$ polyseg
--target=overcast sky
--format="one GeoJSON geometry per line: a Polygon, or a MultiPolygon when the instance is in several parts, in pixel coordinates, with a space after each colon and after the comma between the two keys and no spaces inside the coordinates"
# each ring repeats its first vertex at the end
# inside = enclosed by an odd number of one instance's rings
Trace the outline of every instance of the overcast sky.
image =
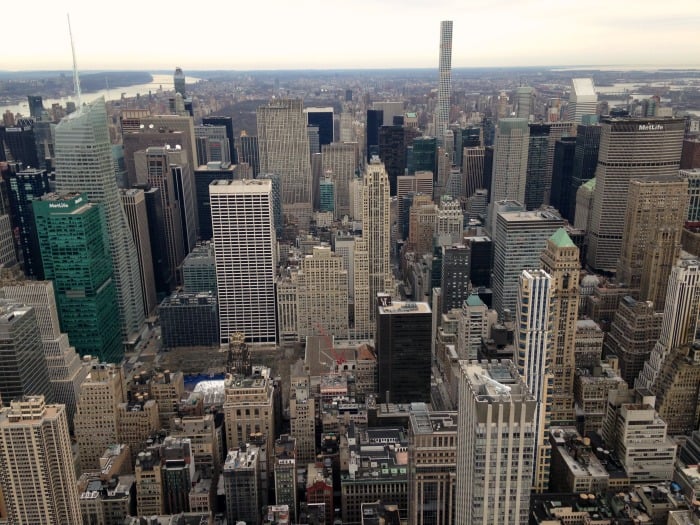
{"type": "Polygon", "coordinates": [[[560,65],[615,65],[700,66],[700,0],[345,0],[202,0],[198,2],[165,2],[149,0],[119,0],[107,3],[78,0],[37,0],[33,2],[10,0],[3,2],[3,26],[6,30],[0,69],[70,69],[72,60],[65,13],[70,12],[79,69],[170,69],[178,65],[187,70],[214,68],[243,70],[256,69],[438,67],[439,20],[454,20],[452,67],[560,65]]]}

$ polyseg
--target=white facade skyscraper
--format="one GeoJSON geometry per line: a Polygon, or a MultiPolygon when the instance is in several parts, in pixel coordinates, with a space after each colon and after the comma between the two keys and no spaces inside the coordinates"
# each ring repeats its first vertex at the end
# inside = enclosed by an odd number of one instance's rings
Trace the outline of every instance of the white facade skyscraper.
{"type": "Polygon", "coordinates": [[[553,340],[552,325],[554,318],[552,297],[554,284],[551,276],[543,270],[523,271],[519,279],[518,302],[516,310],[516,343],[518,351],[517,364],[519,371],[537,402],[535,415],[536,437],[533,489],[540,493],[548,488],[551,448],[546,437],[549,418],[550,395],[552,394],[553,378],[551,370],[551,359],[553,351],[553,340]]]}
{"type": "Polygon", "coordinates": [[[222,345],[228,342],[232,333],[243,332],[248,343],[276,343],[275,275],[276,261],[276,239],[274,222],[272,181],[268,179],[245,179],[233,181],[215,181],[209,186],[219,305],[220,337],[222,345]]]}
{"type": "Polygon", "coordinates": [[[593,115],[597,114],[597,96],[592,78],[572,78],[572,86],[569,98],[569,102],[566,113],[566,120],[581,124],[583,115],[593,115]]]}
{"type": "Polygon", "coordinates": [[[700,259],[694,258],[682,258],[677,265],[673,267],[669,279],[660,336],[651,354],[635,384],[636,388],[645,388],[652,390],[662,369],[664,362],[673,350],[684,345],[691,343],[700,336],[700,259]]]}
{"type": "Polygon", "coordinates": [[[307,132],[307,115],[303,110],[303,101],[299,99],[278,99],[258,108],[256,114],[257,122],[260,171],[264,173],[273,173],[281,176],[282,186],[282,204],[285,215],[294,216],[300,225],[307,225],[311,217],[312,207],[312,174],[309,151],[309,140],[307,132]]]}
{"type": "Polygon", "coordinates": [[[536,402],[522,378],[511,361],[499,362],[460,361],[460,375],[457,452],[455,525],[524,525],[528,523],[530,496],[533,472],[533,451],[535,444],[535,412],[536,402]]]}
{"type": "MultiPolygon", "coordinates": [[[[369,258],[369,294],[368,300],[370,320],[375,320],[377,293],[391,292],[392,286],[392,276],[390,258],[391,233],[390,226],[390,193],[388,176],[384,164],[376,157],[372,157],[363,179],[363,238],[366,239],[369,258]]],[[[356,304],[363,299],[355,295],[356,304]]]]}
{"type": "Polygon", "coordinates": [[[441,21],[440,26],[439,72],[438,100],[435,113],[435,134],[440,144],[444,144],[444,135],[448,128],[450,120],[451,74],[452,41],[453,21],[441,21]]]}
{"type": "Polygon", "coordinates": [[[56,127],[55,134],[56,190],[60,193],[85,193],[91,202],[102,205],[105,216],[123,338],[127,341],[133,341],[141,328],[145,318],[141,288],[140,271],[136,249],[121,201],[115,178],[107,121],[107,115],[104,99],[100,98],[89,104],[84,105],[63,119],[56,127]]]}

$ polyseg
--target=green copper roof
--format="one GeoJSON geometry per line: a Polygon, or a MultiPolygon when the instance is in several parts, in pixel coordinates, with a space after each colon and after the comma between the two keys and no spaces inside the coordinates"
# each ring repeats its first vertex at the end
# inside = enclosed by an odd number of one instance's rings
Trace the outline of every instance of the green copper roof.
{"type": "Polygon", "coordinates": [[[483,301],[481,300],[477,294],[471,294],[466,300],[466,304],[469,306],[480,306],[484,305],[483,301]]]}
{"type": "Polygon", "coordinates": [[[582,185],[584,186],[592,191],[595,189],[596,185],[596,180],[594,177],[582,185]]]}
{"type": "Polygon", "coordinates": [[[564,228],[560,228],[549,238],[556,246],[561,247],[575,247],[575,245],[570,238],[564,228]]]}

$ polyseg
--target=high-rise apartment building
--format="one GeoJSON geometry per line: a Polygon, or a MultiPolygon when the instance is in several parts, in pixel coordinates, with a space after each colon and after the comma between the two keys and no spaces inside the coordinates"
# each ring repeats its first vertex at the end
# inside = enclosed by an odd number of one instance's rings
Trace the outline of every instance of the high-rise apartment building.
{"type": "MultiPolygon", "coordinates": [[[[105,361],[120,362],[123,355],[123,348],[119,332],[117,295],[113,278],[113,258],[110,259],[109,233],[105,223],[104,207],[90,202],[85,194],[70,194],[64,195],[51,194],[33,202],[34,211],[45,276],[54,282],[61,326],[81,355],[94,355],[105,361]]],[[[139,282],[138,297],[142,299],[139,282]]],[[[127,225],[127,235],[132,239],[127,225]]],[[[124,214],[120,204],[119,211],[124,214]]]]}
{"type": "Polygon", "coordinates": [[[120,195],[135,246],[141,271],[141,287],[145,316],[150,317],[155,311],[157,303],[153,262],[146,199],[144,190],[134,188],[121,191],[120,195]]]}
{"type": "Polygon", "coordinates": [[[74,423],[76,440],[78,445],[82,470],[95,470],[99,468],[99,460],[104,452],[110,445],[118,443],[117,416],[117,406],[126,400],[126,389],[123,369],[119,366],[92,361],[82,364],[88,370],[88,374],[81,386],[74,423]]]}
{"type": "Polygon", "coordinates": [[[533,489],[537,492],[543,492],[548,487],[551,447],[546,437],[551,419],[551,405],[554,381],[552,370],[553,362],[552,358],[554,342],[553,334],[554,316],[554,283],[552,277],[543,270],[523,270],[519,281],[516,323],[517,365],[520,372],[537,402],[535,417],[536,430],[535,443],[533,489]]]}
{"type": "Polygon", "coordinates": [[[348,330],[348,272],[344,267],[342,258],[331,251],[330,247],[324,246],[315,246],[311,255],[305,256],[297,273],[297,283],[298,287],[297,298],[298,334],[304,340],[307,336],[332,334],[336,336],[344,336],[348,330]]]}
{"type": "Polygon", "coordinates": [[[506,310],[515,311],[519,276],[522,270],[540,268],[540,257],[547,244],[547,240],[565,223],[553,209],[535,211],[509,211],[497,213],[493,239],[494,247],[493,272],[493,307],[502,316],[506,310]]]}
{"type": "Polygon", "coordinates": [[[584,115],[595,115],[597,112],[597,94],[593,83],[593,79],[589,78],[573,78],[571,91],[569,97],[569,101],[566,113],[566,120],[580,124],[584,115]]]}
{"type": "Polygon", "coordinates": [[[258,142],[261,172],[279,174],[282,179],[282,203],[285,214],[295,218],[300,225],[307,225],[310,219],[312,208],[312,177],[309,153],[309,142],[307,132],[307,119],[303,109],[302,99],[279,99],[257,109],[258,142]]]}
{"type": "Polygon", "coordinates": [[[270,180],[246,179],[237,181],[215,181],[210,186],[212,224],[217,276],[221,342],[226,343],[233,332],[244,332],[247,341],[254,343],[276,343],[276,324],[275,297],[276,237],[274,227],[272,185],[270,180]]]}
{"type": "Polygon", "coordinates": [[[536,431],[535,416],[537,401],[511,361],[493,362],[460,361],[459,410],[458,414],[457,469],[455,525],[474,525],[484,523],[508,525],[528,523],[529,507],[533,473],[533,461],[536,431]]]}
{"type": "MultiPolygon", "coordinates": [[[[69,426],[72,430],[74,416],[81,385],[87,374],[87,369],[81,366],[81,360],[74,347],[70,345],[67,334],[61,332],[58,315],[58,310],[52,281],[18,281],[3,285],[0,292],[4,297],[33,308],[36,316],[50,383],[54,401],[65,405],[69,426]]],[[[42,378],[39,370],[31,372],[37,378],[42,378]]],[[[25,334],[25,342],[31,341],[31,334],[25,334]]]]}
{"type": "Polygon", "coordinates": [[[369,319],[374,321],[376,312],[376,300],[377,294],[391,291],[392,285],[392,275],[390,261],[390,250],[391,246],[389,180],[383,163],[376,157],[371,159],[370,163],[367,167],[363,180],[363,230],[362,237],[366,239],[369,258],[369,297],[359,297],[355,293],[355,303],[366,300],[369,307],[369,319]]]}
{"type": "Polygon", "coordinates": [[[684,120],[668,118],[646,119],[609,117],[602,119],[600,149],[595,178],[596,182],[593,194],[593,204],[590,218],[589,239],[587,262],[593,269],[615,271],[621,252],[629,189],[631,179],[644,179],[660,175],[677,175],[678,171],[685,125],[684,120]]]}
{"type": "Polygon", "coordinates": [[[573,389],[575,366],[575,350],[579,300],[579,250],[564,229],[560,228],[548,239],[546,248],[541,257],[541,268],[552,277],[552,300],[553,306],[552,319],[552,343],[550,349],[550,370],[552,377],[552,386],[548,401],[550,408],[550,419],[553,425],[573,424],[575,419],[571,398],[573,389]]]}
{"type": "MultiPolygon", "coordinates": [[[[505,118],[499,120],[496,134],[493,167],[490,189],[490,200],[492,208],[495,202],[507,199],[525,203],[525,196],[529,143],[529,128],[527,119],[505,118]]],[[[494,228],[496,219],[494,211],[490,216],[492,221],[491,228],[494,228]]]]}
{"type": "MultiPolygon", "coordinates": [[[[429,403],[431,396],[430,382],[431,372],[431,335],[432,315],[428,303],[394,302],[388,301],[386,305],[374,306],[378,309],[375,341],[378,358],[379,397],[386,403],[409,403],[415,401],[429,403]]],[[[390,298],[384,296],[379,300],[390,298]]]]}
{"type": "Polygon", "coordinates": [[[645,388],[653,391],[663,366],[670,353],[680,347],[691,344],[694,340],[698,338],[700,326],[700,260],[696,258],[681,258],[671,271],[669,280],[662,324],[659,338],[635,385],[638,388],[645,388]]]}
{"type": "Polygon", "coordinates": [[[30,306],[26,306],[11,299],[0,299],[0,400],[5,406],[9,406],[12,401],[21,399],[26,395],[45,396],[48,401],[54,401],[54,396],[43,348],[35,309],[30,306]]]}
{"type": "Polygon", "coordinates": [[[0,463],[4,466],[0,481],[10,523],[26,525],[50,525],[60,523],[82,523],[77,485],[67,419],[63,405],[46,404],[43,396],[34,396],[11,402],[10,408],[0,412],[0,463]]]}
{"type": "Polygon", "coordinates": [[[435,113],[435,134],[442,145],[444,142],[444,135],[448,128],[450,121],[451,74],[452,43],[453,21],[441,21],[440,26],[439,72],[438,97],[435,113]]]}
{"type": "MultiPolygon", "coordinates": [[[[141,328],[145,317],[137,253],[120,198],[114,174],[105,103],[102,98],[84,105],[61,121],[56,128],[55,135],[56,169],[56,188],[59,193],[76,192],[85,194],[91,203],[103,205],[108,244],[108,252],[110,256],[120,322],[122,339],[128,342],[133,341],[141,328]]],[[[78,347],[77,340],[72,341],[78,347]]]]}

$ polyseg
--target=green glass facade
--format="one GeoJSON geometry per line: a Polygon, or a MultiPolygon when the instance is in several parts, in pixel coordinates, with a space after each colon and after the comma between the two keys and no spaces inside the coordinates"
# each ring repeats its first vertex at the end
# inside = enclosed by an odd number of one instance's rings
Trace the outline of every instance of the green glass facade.
{"type": "Polygon", "coordinates": [[[102,206],[90,203],[84,194],[71,194],[60,196],[52,194],[33,202],[34,212],[45,278],[53,281],[62,330],[68,334],[71,342],[81,355],[94,355],[106,362],[120,363],[123,357],[116,290],[112,274],[112,266],[102,206]]]}

